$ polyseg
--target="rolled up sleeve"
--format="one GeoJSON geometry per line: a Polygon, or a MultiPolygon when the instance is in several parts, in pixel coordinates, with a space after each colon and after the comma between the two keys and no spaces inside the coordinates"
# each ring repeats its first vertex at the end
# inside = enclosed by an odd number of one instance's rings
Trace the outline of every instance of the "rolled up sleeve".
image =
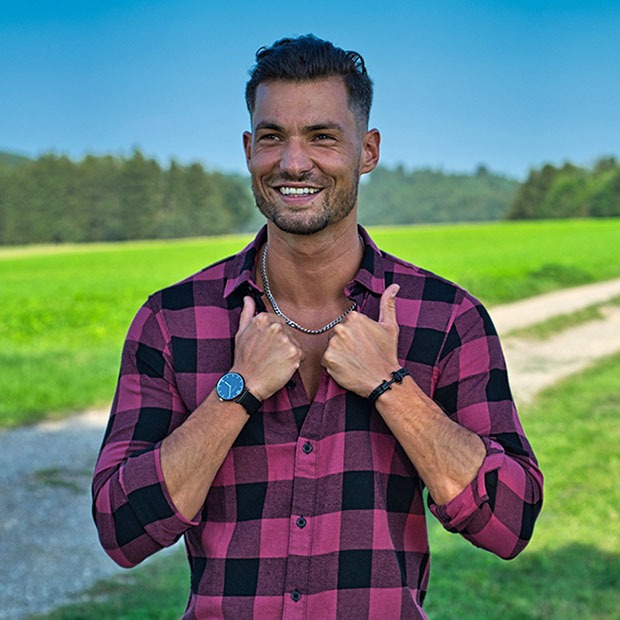
{"type": "Polygon", "coordinates": [[[173,504],[163,477],[160,460],[160,442],[186,417],[187,411],[177,391],[172,370],[165,330],[147,303],[137,314],[129,330],[123,350],[120,375],[109,421],[95,469],[92,486],[94,519],[103,548],[114,561],[125,568],[134,566],[153,553],[176,542],[186,530],[196,524],[182,516],[173,504]]]}
{"type": "Polygon", "coordinates": [[[476,476],[462,492],[445,505],[438,505],[429,497],[430,510],[447,530],[459,533],[473,544],[506,559],[513,558],[523,550],[531,538],[536,520],[542,506],[543,478],[533,451],[525,435],[511,395],[504,357],[496,331],[486,310],[474,300],[466,299],[459,309],[446,340],[436,371],[436,383],[433,398],[452,419],[480,436],[486,446],[486,455],[476,476]]]}

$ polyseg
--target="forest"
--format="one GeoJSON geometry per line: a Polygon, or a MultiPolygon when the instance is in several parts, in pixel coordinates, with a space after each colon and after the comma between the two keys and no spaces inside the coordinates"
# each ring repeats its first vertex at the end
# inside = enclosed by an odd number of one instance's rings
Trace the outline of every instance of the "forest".
{"type": "MultiPolygon", "coordinates": [[[[89,155],[78,161],[52,153],[33,159],[8,153],[0,153],[0,245],[43,243],[98,242],[214,235],[256,230],[263,220],[255,207],[247,176],[206,170],[199,162],[184,165],[172,160],[166,167],[136,149],[129,157],[89,155]]],[[[506,219],[540,219],[620,216],[620,165],[614,157],[602,157],[589,169],[566,163],[559,167],[548,164],[530,171],[526,180],[522,182],[492,172],[481,164],[472,174],[460,174],[428,169],[409,170],[400,165],[392,168],[381,166],[361,181],[359,199],[360,221],[366,225],[400,225],[424,223],[491,221],[506,219]]]]}
{"type": "Polygon", "coordinates": [[[520,185],[508,214],[508,219],[545,219],[591,217],[620,217],[620,163],[613,157],[602,157],[590,168],[585,168],[566,163],[559,168],[547,163],[540,169],[531,170],[525,182],[520,185]]]}
{"type": "Polygon", "coordinates": [[[215,235],[242,230],[255,209],[247,181],[241,176],[206,171],[199,162],[184,166],[173,161],[165,168],[136,149],[130,157],[87,156],[77,163],[64,156],[49,154],[30,161],[0,160],[0,244],[15,244],[111,241],[208,235],[215,235]]]}
{"type": "Polygon", "coordinates": [[[481,164],[473,174],[446,173],[440,170],[424,169],[406,170],[402,165],[391,168],[380,167],[364,178],[360,188],[359,205],[360,220],[369,225],[400,225],[422,223],[470,222],[503,219],[510,208],[519,185],[516,180],[492,173],[481,164]]]}

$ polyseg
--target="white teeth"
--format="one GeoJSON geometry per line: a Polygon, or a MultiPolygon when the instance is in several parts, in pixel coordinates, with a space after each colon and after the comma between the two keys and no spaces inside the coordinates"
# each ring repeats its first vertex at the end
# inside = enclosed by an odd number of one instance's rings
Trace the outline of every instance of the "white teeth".
{"type": "Polygon", "coordinates": [[[298,196],[312,194],[317,193],[320,189],[311,188],[279,187],[280,193],[284,195],[291,195],[298,196]]]}

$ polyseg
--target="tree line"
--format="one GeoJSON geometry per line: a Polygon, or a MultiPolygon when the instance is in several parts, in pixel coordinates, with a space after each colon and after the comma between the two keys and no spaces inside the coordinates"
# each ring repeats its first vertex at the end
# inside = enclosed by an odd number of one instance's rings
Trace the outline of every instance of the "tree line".
{"type": "Polygon", "coordinates": [[[579,167],[568,162],[559,168],[547,163],[542,168],[531,170],[527,179],[519,187],[510,210],[506,216],[510,219],[536,219],[598,217],[620,217],[620,163],[613,157],[602,157],[591,168],[579,167]]]}
{"type": "Polygon", "coordinates": [[[424,169],[408,170],[400,165],[393,168],[379,167],[365,178],[360,188],[359,205],[360,219],[366,224],[400,225],[404,224],[483,221],[503,219],[510,208],[519,185],[518,181],[491,172],[481,164],[473,174],[449,174],[440,170],[424,169]]]}
{"type": "Polygon", "coordinates": [[[213,235],[243,230],[255,209],[247,180],[240,176],[206,171],[199,162],[184,166],[173,161],[165,168],[136,149],[130,157],[88,156],[77,162],[63,156],[48,154],[33,160],[18,161],[5,159],[0,161],[0,244],[12,244],[111,241],[213,235]]]}
{"type": "MultiPolygon", "coordinates": [[[[35,160],[0,152],[0,244],[52,243],[110,241],[213,235],[256,230],[264,220],[255,207],[247,176],[206,171],[200,163],[182,165],[173,161],[165,168],[136,149],[130,157],[90,156],[76,162],[64,156],[46,154],[35,160]]],[[[593,168],[581,168],[568,163],[560,167],[547,164],[539,169],[532,169],[524,183],[491,172],[481,164],[473,174],[450,174],[435,170],[379,167],[361,183],[359,201],[360,220],[367,225],[382,224],[386,225],[512,219],[620,216],[620,164],[613,156],[598,159],[593,168]]]]}

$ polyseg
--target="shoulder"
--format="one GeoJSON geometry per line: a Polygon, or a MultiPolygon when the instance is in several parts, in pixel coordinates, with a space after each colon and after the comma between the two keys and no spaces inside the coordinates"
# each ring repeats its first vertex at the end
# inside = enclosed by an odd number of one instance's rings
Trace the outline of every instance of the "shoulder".
{"type": "Polygon", "coordinates": [[[130,324],[126,340],[134,340],[139,342],[158,343],[162,347],[176,335],[189,336],[194,332],[198,321],[214,316],[218,309],[224,310],[217,315],[218,324],[220,315],[224,316],[228,314],[224,292],[227,280],[226,275],[228,267],[235,256],[217,262],[177,282],[159,290],[150,295],[138,310],[130,324]]]}
{"type": "Polygon", "coordinates": [[[474,305],[481,305],[480,301],[473,296],[470,292],[460,285],[427,269],[423,268],[384,251],[380,250],[383,266],[384,276],[386,283],[397,282],[400,286],[399,297],[411,297],[430,302],[440,302],[452,304],[470,303],[474,305]]]}
{"type": "Polygon", "coordinates": [[[483,303],[462,286],[429,270],[425,269],[385,252],[381,251],[386,286],[394,282],[400,286],[396,301],[400,324],[430,330],[435,330],[445,334],[454,329],[471,332],[477,331],[488,336],[497,335],[492,320],[483,303]]]}
{"type": "Polygon", "coordinates": [[[179,281],[157,291],[150,295],[147,303],[153,311],[167,310],[179,310],[193,307],[197,305],[209,305],[209,302],[222,297],[227,280],[227,275],[230,270],[230,266],[234,261],[237,255],[228,257],[206,267],[195,273],[190,275],[179,281]]]}
{"type": "Polygon", "coordinates": [[[242,298],[253,286],[253,273],[258,249],[266,236],[262,229],[251,243],[238,253],[222,259],[179,281],[152,294],[147,303],[155,311],[172,311],[188,309],[196,307],[226,307],[230,303],[237,305],[239,295],[234,295],[239,292],[242,298]]]}
{"type": "Polygon", "coordinates": [[[407,261],[378,247],[365,229],[360,227],[360,234],[365,242],[366,248],[361,271],[367,273],[365,282],[370,289],[376,292],[380,292],[386,287],[393,283],[400,284],[400,289],[397,299],[412,299],[431,302],[441,302],[449,304],[458,304],[469,301],[473,304],[481,304],[466,289],[454,282],[429,270],[407,261]]]}

